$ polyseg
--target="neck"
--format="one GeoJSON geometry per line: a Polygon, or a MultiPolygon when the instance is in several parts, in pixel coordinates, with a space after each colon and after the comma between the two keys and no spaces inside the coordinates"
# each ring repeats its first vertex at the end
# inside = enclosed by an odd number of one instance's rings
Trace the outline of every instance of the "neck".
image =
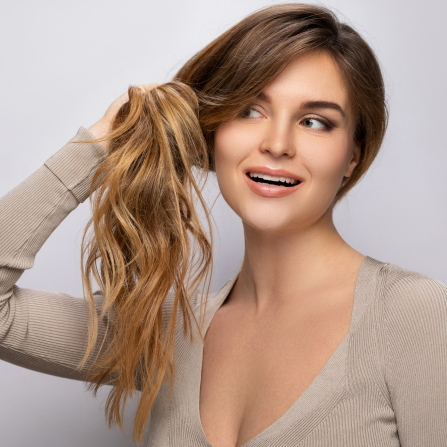
{"type": "Polygon", "coordinates": [[[256,230],[244,224],[245,244],[245,254],[240,273],[233,292],[240,304],[247,305],[253,308],[255,315],[267,314],[273,310],[284,309],[291,305],[301,304],[306,305],[308,301],[319,293],[324,296],[324,291],[343,279],[353,275],[352,266],[360,264],[364,257],[345,242],[340,235],[333,224],[332,213],[328,213],[312,226],[293,233],[267,233],[256,230]]]}

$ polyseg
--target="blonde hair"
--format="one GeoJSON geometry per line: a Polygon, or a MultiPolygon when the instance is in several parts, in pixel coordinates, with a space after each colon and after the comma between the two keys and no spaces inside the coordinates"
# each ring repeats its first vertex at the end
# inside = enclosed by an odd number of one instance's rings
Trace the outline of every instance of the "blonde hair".
{"type": "Polygon", "coordinates": [[[344,181],[334,200],[336,204],[363,176],[377,155],[385,133],[388,117],[384,85],[379,65],[371,48],[349,25],[341,23],[331,11],[319,6],[292,3],[276,5],[258,10],[232,27],[191,58],[170,81],[144,93],[139,87],[129,86],[129,100],[118,112],[109,135],[88,142],[110,140],[110,153],[96,171],[91,187],[92,217],[86,227],[82,244],[83,283],[89,310],[89,342],[82,365],[86,362],[97,342],[97,316],[93,296],[91,277],[95,278],[104,296],[102,315],[112,311],[115,317],[109,340],[90,370],[88,379],[95,395],[99,387],[113,379],[113,387],[106,402],[106,416],[110,426],[115,423],[121,428],[126,401],[138,389],[142,390],[133,428],[133,440],[142,443],[151,408],[163,381],[168,380],[171,393],[175,374],[174,349],[174,331],[178,307],[182,310],[184,336],[189,331],[192,340],[191,315],[195,321],[203,343],[203,296],[207,296],[212,270],[212,236],[209,211],[202,195],[202,188],[192,171],[205,174],[215,170],[213,152],[214,134],[220,124],[239,116],[268,83],[283,70],[294,57],[316,49],[327,52],[337,62],[347,86],[356,117],[354,140],[361,150],[360,160],[350,177],[344,181]],[[192,292],[202,282],[206,285],[202,294],[200,324],[196,320],[189,300],[192,292]],[[162,305],[171,287],[176,294],[167,330],[163,333],[162,305]],[[204,211],[208,229],[204,230],[196,210],[199,204],[204,211]],[[88,228],[93,228],[93,236],[87,237],[88,228]]]}

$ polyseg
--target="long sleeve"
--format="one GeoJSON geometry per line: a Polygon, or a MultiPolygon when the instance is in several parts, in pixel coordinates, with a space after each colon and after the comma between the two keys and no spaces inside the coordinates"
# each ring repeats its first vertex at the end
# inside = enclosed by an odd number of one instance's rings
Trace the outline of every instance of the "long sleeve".
{"type": "MultiPolygon", "coordinates": [[[[107,153],[101,144],[84,144],[74,142],[83,139],[90,139],[95,137],[82,125],[75,136],[61,149],[51,157],[36,171],[0,199],[0,359],[36,371],[77,380],[84,380],[85,371],[90,365],[91,359],[82,371],[75,370],[85,352],[88,331],[86,310],[83,297],[74,297],[64,293],[55,293],[17,287],[16,283],[24,271],[32,267],[37,253],[49,236],[71,211],[88,198],[92,178],[96,169],[107,153]]],[[[102,340],[107,323],[105,319],[99,321],[98,340],[102,340]]],[[[95,300],[99,311],[103,298],[99,292],[95,292],[95,300]]]]}
{"type": "Polygon", "coordinates": [[[447,445],[447,287],[439,281],[425,275],[398,268],[389,272],[384,300],[384,314],[386,355],[385,374],[397,425],[401,447],[438,447],[447,445]]]}

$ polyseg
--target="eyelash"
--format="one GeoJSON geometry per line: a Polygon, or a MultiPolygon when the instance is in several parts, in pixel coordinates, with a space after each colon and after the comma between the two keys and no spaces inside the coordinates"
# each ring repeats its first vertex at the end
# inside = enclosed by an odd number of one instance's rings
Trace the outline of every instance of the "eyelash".
{"type": "MultiPolygon", "coordinates": [[[[328,131],[330,130],[335,126],[329,122],[318,117],[311,116],[307,116],[299,123],[301,123],[306,120],[311,119],[315,120],[319,122],[325,126],[325,129],[315,129],[313,130],[322,131],[328,131]]],[[[256,118],[251,118],[243,115],[245,113],[250,110],[254,110],[260,113],[262,113],[252,107],[249,107],[242,111],[242,112],[240,116],[242,119],[254,119],[256,118]]]]}

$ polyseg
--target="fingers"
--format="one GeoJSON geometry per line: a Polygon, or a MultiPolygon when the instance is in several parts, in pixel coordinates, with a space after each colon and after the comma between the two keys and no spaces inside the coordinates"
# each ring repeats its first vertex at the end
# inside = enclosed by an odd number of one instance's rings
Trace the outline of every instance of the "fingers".
{"type": "MultiPolygon", "coordinates": [[[[129,101],[128,91],[126,91],[112,103],[106,111],[104,117],[110,121],[113,120],[117,112],[121,107],[123,105],[129,101]]],[[[141,84],[137,86],[145,93],[161,84],[159,83],[150,83],[148,84],[141,84]]]]}

